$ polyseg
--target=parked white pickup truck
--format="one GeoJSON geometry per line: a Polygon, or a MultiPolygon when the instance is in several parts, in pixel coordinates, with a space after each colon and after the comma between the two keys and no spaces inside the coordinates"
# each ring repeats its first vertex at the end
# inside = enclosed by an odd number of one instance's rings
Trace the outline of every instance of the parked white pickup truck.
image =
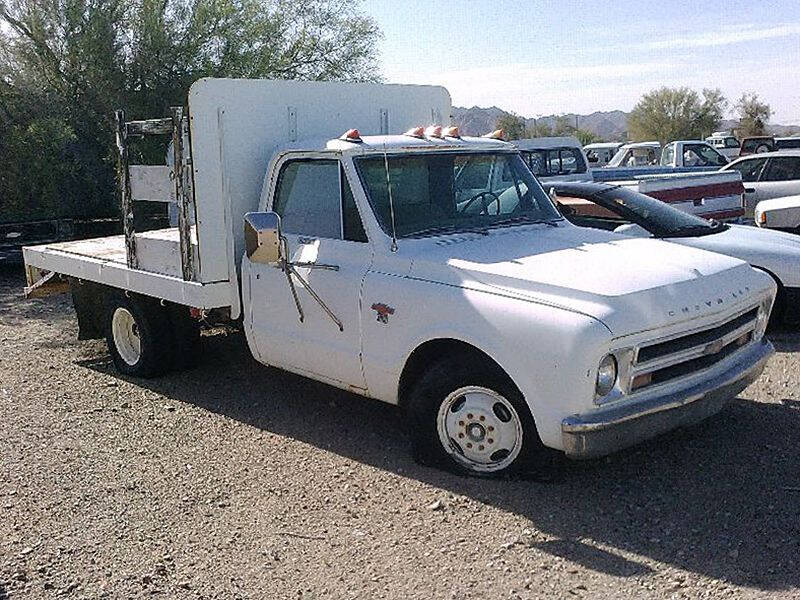
{"type": "Polygon", "coordinates": [[[575,227],[562,218],[512,145],[496,139],[459,137],[456,128],[412,128],[414,124],[446,121],[451,109],[448,91],[437,87],[276,81],[203,79],[191,86],[187,119],[175,108],[171,120],[128,122],[118,113],[121,191],[127,233],[121,236],[24,248],[30,293],[44,293],[60,274],[70,278],[82,337],[106,337],[115,366],[125,374],[151,376],[186,364],[196,339],[189,315],[201,311],[241,320],[251,352],[260,361],[404,408],[419,459],[472,474],[500,474],[531,466],[546,445],[578,458],[600,456],[711,415],[758,377],[773,348],[763,335],[777,288],[769,276],[736,259],[696,249],[575,227]],[[130,135],[171,132],[175,145],[174,169],[127,164],[130,135]],[[160,199],[179,203],[179,227],[138,233],[129,217],[134,201],[160,199]],[[181,142],[187,122],[191,132],[191,164],[181,142]]]}
{"type": "Polygon", "coordinates": [[[647,175],[694,173],[717,170],[729,161],[706,142],[694,140],[669,142],[662,150],[658,142],[646,142],[627,144],[621,147],[609,164],[602,168],[593,170],[594,181],[611,181],[647,175]]]}

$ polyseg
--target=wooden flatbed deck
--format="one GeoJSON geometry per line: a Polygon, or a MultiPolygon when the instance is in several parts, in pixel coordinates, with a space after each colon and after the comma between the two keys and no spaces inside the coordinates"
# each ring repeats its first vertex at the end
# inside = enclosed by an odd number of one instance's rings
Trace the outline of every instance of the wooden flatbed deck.
{"type": "MultiPolygon", "coordinates": [[[[27,267],[28,287],[33,286],[50,272],[90,281],[194,307],[207,309],[232,306],[232,294],[238,294],[237,286],[228,281],[223,281],[204,284],[190,281],[184,281],[181,275],[180,248],[177,228],[136,233],[140,268],[132,269],[127,266],[125,239],[124,235],[48,244],[23,248],[24,256],[27,267]]],[[[195,242],[193,248],[195,252],[197,247],[195,242]]]]}

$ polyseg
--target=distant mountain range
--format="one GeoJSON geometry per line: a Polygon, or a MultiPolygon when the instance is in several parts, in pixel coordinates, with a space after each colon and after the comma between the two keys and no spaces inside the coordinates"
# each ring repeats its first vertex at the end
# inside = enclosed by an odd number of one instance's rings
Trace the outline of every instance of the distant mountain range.
{"type": "MultiPolygon", "coordinates": [[[[577,127],[592,132],[603,140],[610,141],[623,141],[627,139],[627,118],[629,113],[619,110],[605,112],[599,111],[586,115],[577,115],[573,113],[543,116],[535,119],[531,118],[525,118],[528,127],[533,127],[534,123],[540,124],[547,124],[552,130],[558,117],[565,117],[571,125],[575,125],[577,120],[577,127]]],[[[509,113],[497,107],[483,108],[475,106],[470,108],[453,107],[453,116],[463,135],[481,135],[494,130],[498,118],[509,113]]],[[[787,136],[800,134],[800,126],[772,124],[768,127],[773,135],[782,136],[787,136]]],[[[738,124],[735,120],[725,120],[720,125],[719,130],[730,130],[738,124]]]]}

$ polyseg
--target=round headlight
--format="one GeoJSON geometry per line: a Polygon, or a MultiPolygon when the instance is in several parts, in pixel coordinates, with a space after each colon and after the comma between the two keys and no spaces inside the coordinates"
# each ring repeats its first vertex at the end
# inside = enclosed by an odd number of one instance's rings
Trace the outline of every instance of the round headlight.
{"type": "Polygon", "coordinates": [[[605,397],[612,391],[617,379],[617,363],[615,358],[612,354],[608,354],[600,361],[597,374],[596,387],[596,395],[599,397],[605,397]]]}

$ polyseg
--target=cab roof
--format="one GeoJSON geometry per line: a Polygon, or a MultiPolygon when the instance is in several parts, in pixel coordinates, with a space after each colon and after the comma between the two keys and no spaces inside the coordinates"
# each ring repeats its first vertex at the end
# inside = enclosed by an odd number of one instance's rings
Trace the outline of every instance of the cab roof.
{"type": "Polygon", "coordinates": [[[558,137],[554,136],[552,137],[544,137],[524,139],[515,140],[512,144],[521,150],[531,150],[557,148],[563,147],[580,148],[581,146],[580,142],[574,136],[562,136],[558,137]]]}
{"type": "Polygon", "coordinates": [[[502,140],[490,138],[464,136],[459,138],[451,137],[438,138],[428,137],[420,138],[408,135],[366,135],[359,137],[360,141],[350,141],[342,138],[301,140],[284,145],[277,149],[278,152],[335,152],[347,155],[358,155],[373,154],[415,152],[436,150],[495,151],[516,151],[513,145],[502,140]]]}

